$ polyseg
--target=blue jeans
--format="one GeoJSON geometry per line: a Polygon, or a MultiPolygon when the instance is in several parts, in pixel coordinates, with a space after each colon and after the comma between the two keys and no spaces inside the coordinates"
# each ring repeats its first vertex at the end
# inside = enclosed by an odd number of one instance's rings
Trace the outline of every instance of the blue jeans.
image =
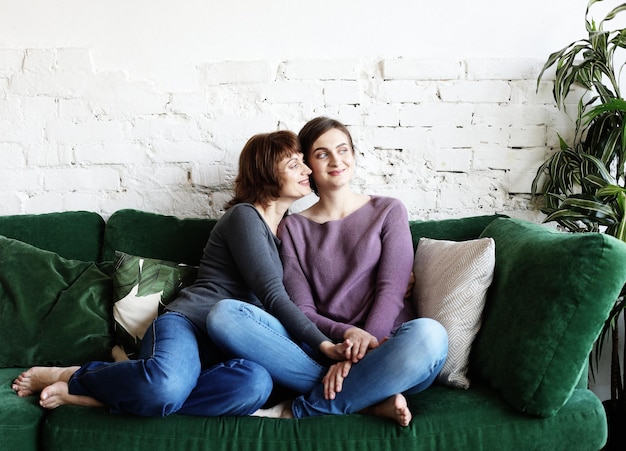
{"type": "Polygon", "coordinates": [[[305,345],[301,346],[294,342],[284,327],[274,316],[255,306],[238,300],[227,299],[219,302],[212,308],[207,318],[207,327],[208,333],[215,345],[229,355],[255,362],[266,368],[275,382],[299,393],[307,393],[319,384],[327,369],[314,359],[315,353],[305,345]]]}
{"type": "Polygon", "coordinates": [[[384,400],[397,393],[411,394],[424,390],[431,385],[441,369],[446,359],[448,342],[445,328],[432,319],[422,318],[406,322],[386,341],[378,348],[368,352],[362,360],[353,366],[343,384],[343,388],[334,400],[325,400],[322,379],[328,369],[316,361],[291,339],[285,329],[278,320],[263,310],[241,301],[223,300],[218,303],[207,317],[207,328],[214,343],[229,354],[259,363],[267,369],[274,380],[305,395],[297,397],[291,406],[295,418],[328,414],[343,414],[354,413],[384,400]]]}
{"type": "Polygon", "coordinates": [[[206,335],[202,333],[182,314],[167,312],[156,319],[145,334],[142,344],[139,359],[119,362],[91,362],[81,367],[69,380],[69,394],[90,396],[111,407],[112,411],[119,411],[144,416],[164,416],[174,413],[199,416],[248,415],[260,408],[268,398],[273,386],[269,373],[258,364],[239,359],[223,362],[206,335]]]}
{"type": "Polygon", "coordinates": [[[362,360],[352,366],[348,375],[344,381],[342,391],[336,394],[335,400],[325,400],[323,385],[316,386],[309,394],[296,398],[292,404],[292,412],[295,418],[332,414],[346,414],[355,413],[380,402],[398,393],[409,394],[417,393],[429,387],[441,370],[447,356],[448,340],[445,328],[433,319],[420,318],[406,322],[399,327],[390,338],[377,348],[368,352],[362,360]]]}

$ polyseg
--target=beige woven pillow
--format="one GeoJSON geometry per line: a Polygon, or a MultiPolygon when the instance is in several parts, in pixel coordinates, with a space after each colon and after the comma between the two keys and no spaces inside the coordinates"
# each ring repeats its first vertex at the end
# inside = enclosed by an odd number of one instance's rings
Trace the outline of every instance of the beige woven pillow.
{"type": "Polygon", "coordinates": [[[493,279],[495,263],[495,242],[491,237],[459,242],[421,238],[417,248],[414,263],[415,284],[413,291],[413,300],[418,316],[432,318],[440,322],[448,331],[449,347],[447,359],[437,379],[439,383],[460,388],[469,388],[470,382],[467,376],[469,355],[473,341],[480,327],[487,290],[493,279]]]}

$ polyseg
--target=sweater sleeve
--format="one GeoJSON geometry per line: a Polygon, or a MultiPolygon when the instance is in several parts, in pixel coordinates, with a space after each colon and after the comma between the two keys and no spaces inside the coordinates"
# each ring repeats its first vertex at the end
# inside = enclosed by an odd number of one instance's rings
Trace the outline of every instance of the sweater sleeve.
{"type": "Polygon", "coordinates": [[[408,221],[408,215],[404,206],[399,200],[394,200],[391,204],[384,219],[381,232],[382,249],[380,255],[376,285],[376,296],[364,326],[365,330],[381,340],[393,329],[396,320],[405,307],[404,297],[410,277],[414,257],[412,239],[408,221]]]}
{"type": "Polygon", "coordinates": [[[227,242],[239,271],[250,290],[256,295],[268,312],[277,318],[294,338],[311,346],[313,350],[318,350],[321,342],[329,339],[303,313],[291,300],[283,283],[283,271],[278,252],[274,244],[274,237],[251,205],[249,208],[239,208],[236,215],[232,216],[227,242]]]}

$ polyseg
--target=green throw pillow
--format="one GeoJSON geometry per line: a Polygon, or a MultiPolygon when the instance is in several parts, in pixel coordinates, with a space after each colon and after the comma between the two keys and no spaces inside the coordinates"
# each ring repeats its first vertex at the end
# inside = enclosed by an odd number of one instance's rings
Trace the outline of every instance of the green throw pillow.
{"type": "Polygon", "coordinates": [[[496,259],[494,281],[488,293],[482,327],[474,343],[471,359],[472,374],[491,384],[519,411],[546,417],[556,414],[569,398],[586,367],[587,358],[609,312],[626,280],[626,244],[608,235],[597,233],[573,234],[558,231],[526,221],[511,219],[497,219],[484,230],[482,236],[494,238],[496,245],[496,259]]]}
{"type": "Polygon", "coordinates": [[[109,359],[112,342],[110,331],[111,265],[97,265],[92,262],[64,259],[55,253],[43,250],[17,240],[0,236],[0,343],[0,367],[27,367],[35,365],[76,365],[92,360],[109,359]]]}
{"type": "Polygon", "coordinates": [[[120,346],[128,358],[136,358],[145,332],[154,319],[160,314],[168,303],[175,299],[179,291],[195,281],[197,274],[197,267],[167,261],[134,256],[121,252],[116,252],[113,280],[114,298],[113,314],[114,318],[114,337],[116,345],[120,346]]]}

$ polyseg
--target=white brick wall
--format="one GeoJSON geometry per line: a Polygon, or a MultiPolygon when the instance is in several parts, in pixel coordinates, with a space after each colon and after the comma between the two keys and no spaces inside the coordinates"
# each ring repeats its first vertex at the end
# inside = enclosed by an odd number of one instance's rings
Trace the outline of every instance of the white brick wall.
{"type": "Polygon", "coordinates": [[[457,217],[498,212],[534,220],[541,218],[529,202],[530,183],[538,166],[558,144],[557,132],[568,139],[573,132],[572,120],[554,107],[549,79],[536,88],[536,79],[544,61],[531,59],[417,59],[413,58],[211,62],[196,66],[177,92],[162,92],[149,81],[129,78],[123,71],[99,71],[88,48],[21,49],[0,49],[0,215],[83,209],[97,211],[106,217],[119,208],[133,208],[183,216],[219,216],[222,204],[228,199],[240,149],[251,134],[279,129],[298,130],[310,117],[327,114],[349,124],[356,142],[359,167],[355,181],[357,190],[401,197],[413,219],[457,217]]]}

